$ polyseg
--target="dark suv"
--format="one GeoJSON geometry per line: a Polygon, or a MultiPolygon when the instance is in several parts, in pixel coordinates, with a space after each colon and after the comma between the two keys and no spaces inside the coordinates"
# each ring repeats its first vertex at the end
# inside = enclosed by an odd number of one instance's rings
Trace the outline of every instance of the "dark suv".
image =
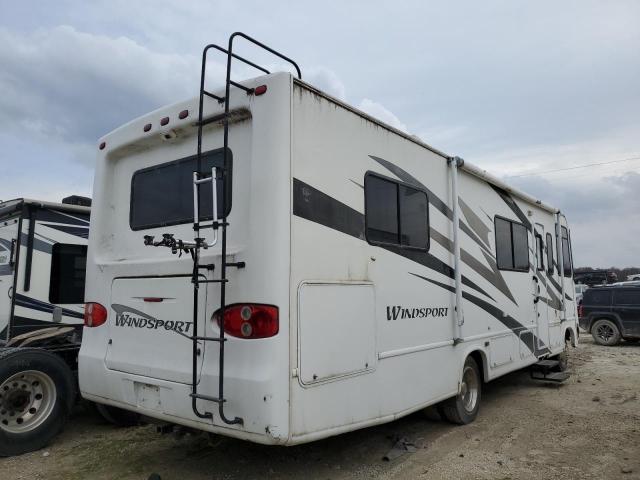
{"type": "Polygon", "coordinates": [[[579,324],[581,328],[591,333],[597,344],[610,346],[618,344],[621,339],[629,341],[640,341],[640,286],[604,286],[602,287],[593,287],[585,291],[582,302],[578,308],[579,324]]]}

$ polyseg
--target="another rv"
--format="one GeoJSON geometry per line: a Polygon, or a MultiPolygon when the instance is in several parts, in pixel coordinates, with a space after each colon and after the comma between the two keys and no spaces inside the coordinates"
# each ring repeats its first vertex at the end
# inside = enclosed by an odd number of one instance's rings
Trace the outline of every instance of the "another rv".
{"type": "Polygon", "coordinates": [[[204,52],[223,51],[228,67],[224,90],[206,91],[203,69],[200,97],[162,108],[129,123],[100,139],[94,187],[94,206],[88,253],[85,329],[79,360],[80,391],[85,398],[188,427],[266,444],[298,444],[389,421],[435,404],[446,418],[457,423],[470,423],[478,414],[483,384],[512,371],[539,365],[546,380],[562,381],[565,350],[578,341],[569,227],[561,211],[513,188],[467,162],[444,153],[336,99],[288,73],[271,73],[239,83],[230,79],[231,62],[246,61],[231,52],[234,38],[265,46],[243,34],[234,34],[227,49],[210,45],[204,52]]]}
{"type": "Polygon", "coordinates": [[[0,456],[15,455],[40,448],[48,443],[63,427],[77,394],[75,371],[82,333],[87,243],[89,229],[90,199],[73,196],[64,199],[62,204],[23,199],[0,202],[0,456]]]}

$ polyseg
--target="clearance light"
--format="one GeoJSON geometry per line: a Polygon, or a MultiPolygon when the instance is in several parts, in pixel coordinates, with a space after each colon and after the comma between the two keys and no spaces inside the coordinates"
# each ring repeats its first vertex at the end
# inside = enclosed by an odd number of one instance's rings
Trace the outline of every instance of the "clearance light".
{"type": "MultiPolygon", "coordinates": [[[[224,330],[228,335],[239,338],[248,339],[255,339],[273,337],[279,332],[279,323],[278,308],[274,306],[259,304],[235,304],[226,306],[224,316],[224,330]]],[[[215,312],[211,319],[220,326],[222,322],[221,321],[219,312],[215,312]]]]}
{"type": "Polygon", "coordinates": [[[184,110],[179,113],[179,119],[184,119],[189,115],[189,111],[188,110],[184,110]]]}
{"type": "Polygon", "coordinates": [[[150,131],[152,127],[152,125],[153,124],[149,123],[147,124],[143,127],[143,131],[146,132],[150,131]]]}
{"type": "Polygon", "coordinates": [[[267,92],[267,85],[262,85],[255,88],[254,93],[257,96],[262,95],[267,92]]]}
{"type": "Polygon", "coordinates": [[[99,149],[102,150],[106,147],[106,142],[101,142],[99,146],[99,149]]]}
{"type": "Polygon", "coordinates": [[[90,302],[85,304],[84,317],[84,325],[87,327],[97,327],[104,324],[107,318],[107,311],[105,307],[98,303],[90,302]]]}
{"type": "Polygon", "coordinates": [[[160,121],[160,125],[163,126],[167,125],[169,122],[169,117],[163,117],[160,121]]]}

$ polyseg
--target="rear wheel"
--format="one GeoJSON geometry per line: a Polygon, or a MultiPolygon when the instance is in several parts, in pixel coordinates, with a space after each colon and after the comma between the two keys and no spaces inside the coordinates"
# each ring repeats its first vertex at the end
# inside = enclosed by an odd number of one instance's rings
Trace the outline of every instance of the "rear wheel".
{"type": "Polygon", "coordinates": [[[482,379],[479,368],[475,360],[471,357],[467,357],[463,369],[460,391],[456,396],[447,400],[442,403],[441,412],[448,421],[458,424],[468,424],[475,420],[479,410],[481,397],[482,379]]]}
{"type": "Polygon", "coordinates": [[[597,344],[607,346],[612,346],[618,344],[621,338],[620,332],[617,326],[613,321],[606,319],[600,319],[594,323],[591,329],[592,335],[597,344]]]}
{"type": "Polygon", "coordinates": [[[66,422],[75,398],[75,379],[69,367],[60,357],[44,350],[32,348],[0,348],[0,456],[17,455],[42,448],[48,444],[61,430],[66,422]]]}

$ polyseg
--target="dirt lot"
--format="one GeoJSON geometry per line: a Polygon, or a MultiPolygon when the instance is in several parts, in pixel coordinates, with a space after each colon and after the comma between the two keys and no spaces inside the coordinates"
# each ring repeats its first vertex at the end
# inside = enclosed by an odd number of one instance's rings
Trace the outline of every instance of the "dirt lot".
{"type": "Polygon", "coordinates": [[[516,372],[486,385],[479,418],[473,424],[461,427],[426,419],[422,414],[415,414],[396,422],[297,447],[265,447],[230,439],[188,435],[178,440],[173,435],[157,435],[153,426],[119,429],[105,424],[86,407],[79,406],[69,427],[48,449],[14,458],[0,460],[0,479],[147,479],[152,472],[160,474],[163,480],[273,478],[339,479],[343,478],[422,479],[468,478],[487,479],[563,479],[608,478],[640,479],[640,345],[626,344],[610,348],[595,346],[591,338],[582,335],[581,344],[572,357],[573,376],[564,385],[546,384],[530,380],[527,372],[516,372]],[[382,459],[399,436],[416,444],[417,450],[390,461],[382,459]]]}

